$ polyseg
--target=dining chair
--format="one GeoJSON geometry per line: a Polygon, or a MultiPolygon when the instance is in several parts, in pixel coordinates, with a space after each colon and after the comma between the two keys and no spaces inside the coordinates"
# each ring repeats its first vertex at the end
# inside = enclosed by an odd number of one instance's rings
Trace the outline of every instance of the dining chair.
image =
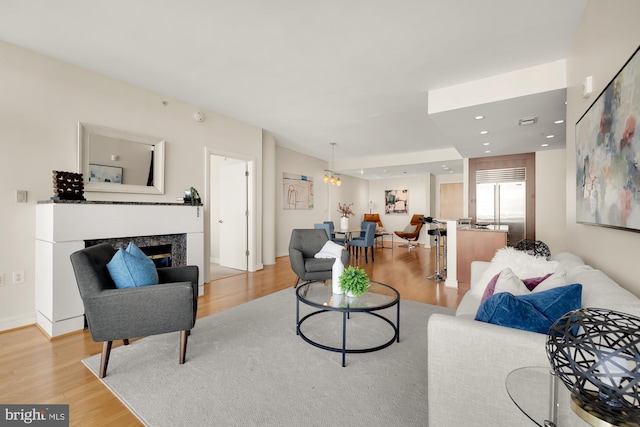
{"type": "Polygon", "coordinates": [[[356,258],[357,260],[359,256],[360,248],[364,248],[365,258],[365,262],[368,263],[368,248],[371,248],[371,257],[374,262],[374,252],[373,248],[376,228],[377,224],[373,222],[363,222],[361,226],[364,231],[364,237],[360,239],[356,238],[352,239],[347,242],[350,248],[354,247],[356,258]]]}
{"type": "Polygon", "coordinates": [[[347,239],[347,235],[345,234],[341,235],[344,237],[336,237],[334,222],[332,221],[324,221],[323,224],[327,224],[329,226],[330,232],[330,236],[329,238],[335,243],[342,244],[346,244],[347,239]]]}

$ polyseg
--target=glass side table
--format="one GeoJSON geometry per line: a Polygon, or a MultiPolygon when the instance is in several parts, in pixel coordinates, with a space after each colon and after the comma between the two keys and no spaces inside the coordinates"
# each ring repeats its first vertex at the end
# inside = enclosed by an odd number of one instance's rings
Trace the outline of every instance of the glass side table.
{"type": "Polygon", "coordinates": [[[549,366],[530,366],[523,368],[519,368],[509,372],[505,380],[505,386],[510,397],[514,404],[536,425],[543,427],[586,427],[590,425],[602,427],[612,427],[612,424],[599,422],[595,424],[592,419],[585,418],[578,409],[569,391],[555,375],[549,366]]]}
{"type": "Polygon", "coordinates": [[[638,425],[626,423],[614,424],[600,418],[599,414],[587,407],[576,399],[555,375],[550,367],[524,367],[510,371],[505,380],[505,387],[513,403],[535,424],[542,427],[582,427],[586,426],[607,427],[638,427],[638,425]]]}
{"type": "Polygon", "coordinates": [[[505,382],[506,389],[511,399],[518,408],[532,421],[537,425],[543,427],[558,427],[558,382],[557,378],[553,373],[550,367],[525,367],[514,370],[507,375],[505,382]]]}

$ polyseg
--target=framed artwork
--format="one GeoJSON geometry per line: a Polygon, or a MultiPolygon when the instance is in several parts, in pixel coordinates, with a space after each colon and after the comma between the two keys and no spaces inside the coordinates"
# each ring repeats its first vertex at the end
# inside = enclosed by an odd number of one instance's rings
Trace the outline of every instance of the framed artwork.
{"type": "Polygon", "coordinates": [[[283,210],[308,210],[313,209],[313,177],[305,175],[300,175],[287,173],[283,173],[283,210]]]}
{"type": "Polygon", "coordinates": [[[389,215],[402,214],[408,214],[409,210],[408,189],[404,189],[402,190],[385,190],[385,200],[384,204],[385,208],[385,214],[389,215]]]}
{"type": "Polygon", "coordinates": [[[640,172],[638,168],[640,159],[640,60],[639,47],[576,124],[576,221],[580,223],[640,231],[640,172]]]}
{"type": "Polygon", "coordinates": [[[122,184],[123,167],[117,167],[94,164],[89,164],[89,182],[112,183],[118,184],[122,184]]]}

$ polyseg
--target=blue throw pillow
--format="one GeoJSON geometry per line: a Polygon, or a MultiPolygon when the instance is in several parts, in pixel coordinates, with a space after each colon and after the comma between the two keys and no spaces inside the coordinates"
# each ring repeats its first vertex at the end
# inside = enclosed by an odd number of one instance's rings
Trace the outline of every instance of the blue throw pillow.
{"type": "Polygon", "coordinates": [[[117,288],[128,288],[153,285],[158,284],[158,276],[155,265],[133,242],[130,242],[126,250],[120,248],[109,262],[107,268],[117,288]]]}
{"type": "Polygon", "coordinates": [[[571,284],[536,293],[517,296],[504,292],[493,295],[480,305],[475,320],[518,329],[547,334],[553,323],[566,313],[581,308],[582,284],[571,284]]]}

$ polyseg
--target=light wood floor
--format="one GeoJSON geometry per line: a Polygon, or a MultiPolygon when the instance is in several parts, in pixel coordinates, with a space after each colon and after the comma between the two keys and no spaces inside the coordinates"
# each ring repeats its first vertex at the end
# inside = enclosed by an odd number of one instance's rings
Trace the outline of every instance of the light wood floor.
{"type": "MultiPolygon", "coordinates": [[[[136,426],[141,424],[133,414],[81,363],[82,359],[101,352],[102,344],[93,342],[87,330],[48,340],[34,325],[0,333],[0,404],[70,404],[70,426],[136,426]]],[[[427,279],[434,271],[434,250],[419,248],[410,250],[396,246],[393,250],[380,248],[375,250],[375,262],[365,263],[362,256],[357,262],[353,256],[350,263],[363,267],[371,279],[392,285],[399,291],[403,299],[455,308],[466,289],[455,290],[427,279]]],[[[277,262],[256,273],[245,273],[235,276],[212,281],[205,285],[205,295],[199,299],[198,318],[206,316],[286,288],[292,289],[296,277],[290,268],[288,257],[281,257],[277,262]]],[[[114,347],[123,344],[114,342],[114,347]]],[[[179,340],[176,334],[176,348],[179,340]]]]}

